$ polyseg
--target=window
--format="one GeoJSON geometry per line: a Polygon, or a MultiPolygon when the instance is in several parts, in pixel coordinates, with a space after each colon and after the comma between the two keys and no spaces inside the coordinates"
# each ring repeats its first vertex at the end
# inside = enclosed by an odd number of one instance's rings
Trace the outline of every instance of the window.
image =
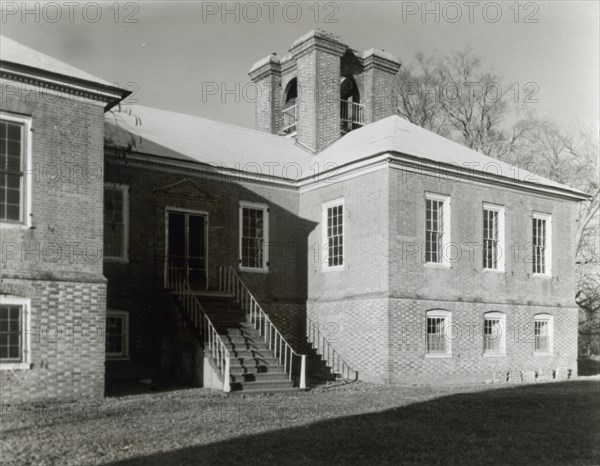
{"type": "Polygon", "coordinates": [[[113,260],[128,261],[128,256],[128,187],[123,185],[113,184],[106,184],[104,192],[104,259],[113,260]]]}
{"type": "Polygon", "coordinates": [[[498,312],[489,312],[484,315],[484,327],[483,331],[484,343],[484,355],[505,355],[506,322],[505,314],[498,312]]]}
{"type": "Polygon", "coordinates": [[[269,210],[266,205],[240,202],[240,269],[248,271],[268,271],[268,244],[269,210]]]}
{"type": "Polygon", "coordinates": [[[128,313],[123,311],[109,311],[107,312],[106,327],[106,359],[129,359],[129,322],[128,313]]]}
{"type": "Polygon", "coordinates": [[[551,224],[551,216],[545,214],[533,213],[533,229],[532,233],[533,249],[533,274],[551,275],[551,224]]]}
{"type": "Polygon", "coordinates": [[[27,328],[29,313],[29,300],[27,299],[5,296],[0,296],[0,369],[20,369],[29,368],[29,352],[26,328],[27,328]]]}
{"type": "Polygon", "coordinates": [[[450,197],[430,193],[426,193],[426,227],[425,250],[425,263],[436,263],[449,265],[449,257],[444,257],[444,246],[450,242],[450,197]]]}
{"type": "Polygon", "coordinates": [[[29,184],[26,174],[26,168],[30,163],[30,153],[28,136],[30,132],[30,119],[2,113],[0,117],[0,220],[5,224],[28,224],[29,220],[27,203],[29,184]]]}
{"type": "Polygon", "coordinates": [[[553,316],[546,314],[539,314],[534,317],[534,354],[547,354],[553,352],[553,316]]]}
{"type": "Polygon", "coordinates": [[[449,357],[451,353],[451,337],[450,333],[451,329],[451,312],[440,310],[427,311],[426,347],[426,355],[430,357],[449,357]]]}
{"type": "Polygon", "coordinates": [[[489,270],[493,270],[504,271],[503,249],[504,245],[504,207],[490,204],[484,203],[483,208],[483,268],[489,270]]]}
{"type": "Polygon", "coordinates": [[[323,205],[323,242],[326,255],[324,262],[324,269],[328,270],[343,269],[344,265],[344,201],[339,199],[323,205]]]}

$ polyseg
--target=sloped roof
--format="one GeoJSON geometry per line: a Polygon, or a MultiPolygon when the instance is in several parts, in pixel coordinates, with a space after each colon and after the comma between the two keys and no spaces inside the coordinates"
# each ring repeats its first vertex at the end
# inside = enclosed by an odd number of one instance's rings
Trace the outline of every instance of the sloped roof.
{"type": "Polygon", "coordinates": [[[344,166],[373,156],[387,153],[408,156],[414,161],[482,173],[488,178],[503,178],[512,181],[545,186],[582,195],[581,191],[514,167],[502,161],[487,156],[420,127],[398,116],[391,116],[350,132],[316,155],[312,155],[301,148],[291,139],[203,118],[138,105],[125,108],[118,112],[114,111],[106,116],[106,134],[110,146],[123,147],[133,144],[133,151],[183,161],[207,164],[224,168],[240,170],[253,174],[258,171],[262,174],[295,180],[299,176],[297,168],[301,169],[302,178],[307,178],[315,172],[308,167],[314,164],[324,168],[328,163],[336,167],[344,166]],[[292,163],[294,168],[287,171],[283,168],[292,163]]]}
{"type": "Polygon", "coordinates": [[[10,62],[55,73],[74,78],[88,81],[109,86],[113,86],[113,84],[70,65],[57,59],[42,53],[5,36],[0,36],[0,61],[10,62]]]}
{"type": "Polygon", "coordinates": [[[480,172],[491,178],[495,175],[517,181],[532,183],[570,191],[575,193],[584,194],[580,191],[570,187],[542,177],[537,174],[510,165],[502,161],[483,154],[416,125],[398,116],[394,115],[365,126],[350,132],[320,153],[315,157],[322,162],[332,162],[337,167],[373,155],[388,152],[408,155],[414,157],[416,161],[433,162],[441,167],[449,165],[465,170],[480,172]]]}
{"type": "MultiPolygon", "coordinates": [[[[304,169],[314,157],[296,145],[295,140],[199,117],[136,105],[106,114],[106,134],[109,146],[124,147],[133,142],[135,152],[171,158],[184,161],[215,165],[225,168],[241,170],[250,173],[260,172],[268,175],[282,177],[282,170],[286,164],[297,164],[304,169]]],[[[290,177],[296,177],[297,168],[290,169],[290,177]]]]}

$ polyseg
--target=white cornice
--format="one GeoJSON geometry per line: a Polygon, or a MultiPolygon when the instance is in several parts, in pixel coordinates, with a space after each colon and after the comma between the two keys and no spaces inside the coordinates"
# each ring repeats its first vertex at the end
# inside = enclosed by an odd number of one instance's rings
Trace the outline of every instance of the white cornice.
{"type": "Polygon", "coordinates": [[[108,148],[104,151],[115,161],[127,159],[127,163],[163,171],[183,173],[191,173],[201,176],[233,182],[255,183],[282,189],[307,192],[385,168],[395,169],[417,174],[433,175],[451,182],[467,182],[488,186],[498,186],[548,196],[577,201],[585,200],[589,196],[560,188],[483,173],[458,167],[453,167],[425,161],[403,154],[384,152],[372,155],[299,180],[293,180],[273,175],[261,175],[234,169],[172,159],[147,154],[129,153],[123,156],[123,152],[108,148]]]}

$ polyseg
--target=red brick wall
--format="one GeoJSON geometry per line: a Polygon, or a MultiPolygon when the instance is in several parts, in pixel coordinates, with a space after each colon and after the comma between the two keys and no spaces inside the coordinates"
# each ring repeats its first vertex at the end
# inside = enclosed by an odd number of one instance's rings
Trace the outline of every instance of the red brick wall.
{"type": "Polygon", "coordinates": [[[402,297],[499,303],[513,303],[573,307],[575,291],[574,250],[575,203],[490,185],[483,185],[470,181],[451,181],[420,174],[412,174],[398,170],[392,170],[390,184],[390,293],[392,297],[402,297]],[[451,196],[451,241],[462,249],[460,258],[454,261],[450,268],[431,268],[424,265],[423,255],[425,232],[425,191],[451,196]],[[504,273],[482,272],[482,248],[473,247],[470,255],[468,243],[482,243],[483,220],[482,207],[484,201],[505,206],[505,223],[507,255],[504,273]],[[552,277],[532,277],[532,265],[526,248],[532,241],[532,211],[552,213],[552,277]],[[417,255],[409,254],[411,245],[417,248],[417,255]],[[520,251],[515,255],[513,245],[517,245],[520,251]]]}
{"type": "Polygon", "coordinates": [[[546,372],[558,369],[570,369],[573,375],[577,375],[577,329],[578,309],[572,308],[472,302],[423,300],[419,299],[391,299],[389,313],[389,340],[390,370],[389,381],[394,382],[411,382],[430,381],[441,378],[450,381],[471,379],[480,381],[506,378],[507,372],[532,372],[540,369],[546,372]],[[452,358],[425,358],[426,332],[426,310],[442,309],[452,312],[452,358]],[[497,357],[483,357],[483,314],[491,311],[497,311],[506,314],[506,355],[497,357]],[[534,314],[548,313],[554,316],[554,331],[553,356],[534,356],[533,325],[534,314]]]}
{"type": "Polygon", "coordinates": [[[308,235],[308,301],[328,301],[368,295],[387,296],[388,256],[390,250],[387,246],[389,238],[388,219],[388,199],[389,171],[384,168],[375,172],[365,174],[348,180],[335,182],[302,194],[300,201],[300,212],[302,217],[317,225],[308,235]],[[327,202],[344,197],[344,270],[322,272],[322,265],[326,258],[326,251],[323,247],[322,228],[322,205],[327,202]]]}
{"type": "MultiPolygon", "coordinates": [[[[170,329],[173,311],[162,289],[163,264],[165,249],[165,206],[209,212],[208,250],[211,288],[218,286],[218,267],[232,265],[238,271],[239,245],[239,201],[246,201],[267,204],[269,208],[269,273],[238,272],[265,310],[271,314],[286,338],[298,340],[304,328],[306,293],[306,237],[314,225],[298,216],[298,192],[255,183],[242,183],[224,179],[215,179],[186,172],[181,173],[167,172],[106,160],[106,181],[128,185],[130,209],[129,263],[105,262],[105,274],[108,280],[108,308],[130,312],[130,340],[131,366],[137,366],[136,373],[158,371],[158,361],[163,353],[171,350],[164,347],[174,343],[170,329]],[[188,178],[212,199],[207,201],[195,196],[177,197],[155,193],[155,188],[162,188],[188,178]],[[167,342],[162,336],[167,333],[167,342]]],[[[110,362],[108,376],[113,376],[113,369],[127,364],[119,362],[110,362]]]]}
{"type": "Polygon", "coordinates": [[[0,283],[0,293],[31,298],[31,342],[31,369],[0,371],[0,391],[3,402],[96,397],[102,397],[104,390],[104,366],[105,282],[102,275],[103,205],[103,106],[68,98],[33,93],[19,96],[4,96],[0,106],[4,112],[25,114],[32,118],[32,166],[27,167],[32,177],[31,229],[2,229],[2,277],[0,283]],[[99,336],[93,339],[97,329],[99,336]]]}
{"type": "MultiPolygon", "coordinates": [[[[486,380],[510,372],[569,369],[576,374],[577,336],[577,312],[574,306],[575,280],[573,250],[575,204],[570,202],[467,181],[452,181],[390,169],[371,173],[302,194],[300,213],[312,222],[320,222],[321,203],[343,197],[345,202],[345,267],[343,271],[322,272],[320,263],[314,261],[309,247],[308,317],[338,330],[333,345],[350,366],[359,372],[361,378],[381,383],[431,380],[436,378],[486,380]],[[425,191],[448,195],[451,199],[451,241],[460,245],[482,241],[482,202],[505,205],[506,245],[520,244],[520,255],[507,257],[505,273],[482,272],[481,246],[463,250],[463,257],[448,268],[431,268],[425,265],[421,254],[425,233],[425,191]],[[451,359],[425,359],[425,312],[431,308],[451,311],[453,324],[474,327],[474,338],[460,338],[454,345],[451,359]],[[531,211],[552,213],[552,278],[532,277],[531,264],[525,261],[523,246],[531,242],[531,211]],[[482,340],[483,314],[490,311],[503,311],[507,317],[507,356],[496,358],[482,357],[482,340]],[[533,356],[532,325],[536,313],[548,313],[554,316],[554,356],[533,356]],[[407,253],[406,244],[416,245],[418,252],[415,258],[407,253]]],[[[309,235],[309,245],[322,241],[319,224],[309,235]]]]}

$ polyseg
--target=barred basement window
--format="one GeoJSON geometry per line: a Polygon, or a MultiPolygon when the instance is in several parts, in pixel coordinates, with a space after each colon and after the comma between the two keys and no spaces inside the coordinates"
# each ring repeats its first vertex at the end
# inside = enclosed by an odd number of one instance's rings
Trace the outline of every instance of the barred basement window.
{"type": "Polygon", "coordinates": [[[553,349],[553,316],[546,314],[539,314],[534,317],[534,353],[543,354],[552,353],[553,349]]]}
{"type": "Polygon", "coordinates": [[[500,355],[505,353],[505,336],[506,334],[505,327],[506,318],[504,314],[497,312],[489,312],[484,315],[484,354],[489,355],[500,355]]]}
{"type": "Polygon", "coordinates": [[[111,184],[106,184],[104,192],[104,258],[110,260],[116,260],[127,261],[128,257],[128,187],[123,185],[111,184]]]}
{"type": "Polygon", "coordinates": [[[269,227],[268,209],[267,205],[242,202],[240,204],[240,269],[250,271],[268,271],[268,225],[269,227]]]}
{"type": "Polygon", "coordinates": [[[451,341],[450,332],[451,312],[441,310],[427,311],[426,349],[427,355],[434,356],[449,356],[451,352],[451,341]]]}
{"type": "Polygon", "coordinates": [[[0,368],[5,369],[19,369],[28,367],[28,353],[27,336],[26,332],[29,304],[29,300],[21,298],[2,296],[0,298],[0,368]]]}
{"type": "Polygon", "coordinates": [[[129,359],[129,317],[127,312],[121,311],[108,311],[107,314],[105,336],[106,334],[106,359],[129,359]]]}
{"type": "Polygon", "coordinates": [[[551,216],[545,214],[533,213],[533,229],[532,233],[533,249],[533,273],[538,274],[551,275],[551,216]]]}
{"type": "Polygon", "coordinates": [[[11,223],[27,223],[28,219],[26,209],[26,190],[27,186],[25,172],[29,157],[28,140],[30,121],[29,119],[2,113],[0,119],[0,221],[11,223]]]}
{"type": "Polygon", "coordinates": [[[425,261],[428,263],[442,263],[447,264],[449,258],[444,257],[444,245],[449,243],[449,197],[428,193],[426,195],[426,227],[425,250],[425,261]]]}
{"type": "Polygon", "coordinates": [[[483,217],[483,268],[493,270],[504,270],[504,262],[502,258],[502,251],[504,235],[504,208],[501,206],[497,206],[489,204],[484,204],[483,217]]]}
{"type": "Polygon", "coordinates": [[[342,269],[344,266],[344,203],[343,199],[338,199],[327,203],[323,205],[323,241],[326,254],[324,265],[324,270],[331,270],[342,269]]]}

